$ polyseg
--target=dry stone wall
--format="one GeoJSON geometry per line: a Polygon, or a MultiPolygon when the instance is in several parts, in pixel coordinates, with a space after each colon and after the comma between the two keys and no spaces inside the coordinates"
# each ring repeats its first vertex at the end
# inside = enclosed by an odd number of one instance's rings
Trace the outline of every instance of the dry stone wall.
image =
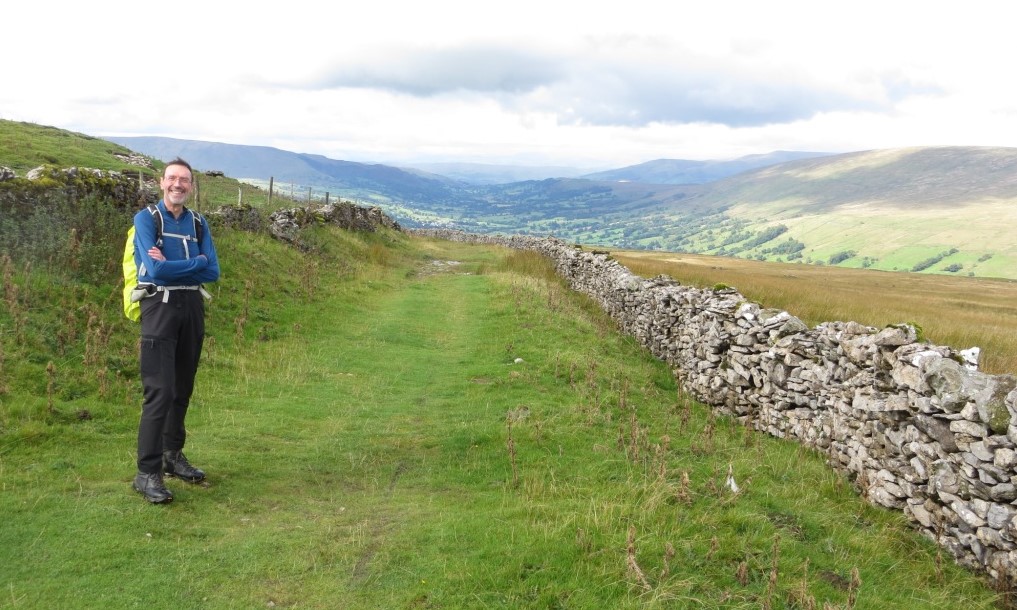
{"type": "MultiPolygon", "coordinates": [[[[52,166],[40,166],[25,173],[24,179],[54,191],[58,189],[70,197],[82,197],[89,196],[100,197],[120,207],[129,208],[158,201],[158,184],[135,171],[115,171],[81,167],[60,168],[52,166]],[[145,189],[139,189],[139,184],[145,184],[145,189]]],[[[5,201],[22,205],[33,205],[39,190],[6,189],[0,192],[5,201]]],[[[8,167],[0,166],[0,182],[6,182],[18,179],[16,172],[8,167]]]]}
{"type": "Polygon", "coordinates": [[[321,205],[312,204],[304,207],[279,210],[269,216],[269,233],[276,238],[303,248],[300,232],[303,227],[313,224],[328,224],[351,230],[371,232],[382,226],[398,231],[402,230],[400,225],[376,206],[368,207],[359,206],[346,201],[321,205]]]}
{"type": "Polygon", "coordinates": [[[827,322],[811,328],[785,311],[766,309],[750,302],[733,289],[702,289],[685,286],[664,275],[648,280],[635,275],[607,255],[589,252],[554,238],[482,236],[447,230],[421,230],[414,233],[458,241],[491,243],[538,251],[549,257],[570,286],[596,300],[618,324],[672,368],[680,385],[702,402],[774,436],[795,440],[826,453],[832,466],[852,477],[863,496],[874,504],[903,511],[921,531],[949,550],[958,562],[1009,583],[1017,580],[1017,393],[1015,376],[982,374],[958,349],[919,342],[915,328],[905,324],[879,329],[852,322],[827,322]]]}

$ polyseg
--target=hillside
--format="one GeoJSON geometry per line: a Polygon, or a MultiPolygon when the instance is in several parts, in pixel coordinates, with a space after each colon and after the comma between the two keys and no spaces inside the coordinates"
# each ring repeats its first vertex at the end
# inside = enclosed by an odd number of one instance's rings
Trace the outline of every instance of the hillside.
{"type": "Polygon", "coordinates": [[[442,175],[465,183],[477,185],[490,185],[542,180],[550,178],[579,178],[596,182],[637,182],[647,184],[661,184],[682,185],[707,183],[748,171],[793,160],[830,155],[830,153],[791,151],[777,151],[766,154],[756,154],[728,160],[703,160],[659,159],[625,167],[594,172],[573,167],[555,166],[522,166],[469,163],[416,163],[413,167],[430,173],[442,175]]]}
{"type": "MultiPolygon", "coordinates": [[[[836,155],[787,151],[723,162],[661,160],[577,178],[560,177],[499,184],[471,184],[433,174],[327,160],[275,150],[259,168],[278,175],[296,165],[291,176],[333,192],[378,204],[405,226],[457,227],[471,232],[548,235],[598,246],[711,254],[761,260],[1017,279],[1017,247],[1010,237],[1017,228],[1017,149],[962,147],[866,151],[836,155]],[[707,180],[725,174],[723,178],[700,184],[675,184],[707,180]],[[778,163],[795,155],[808,157],[778,163]]],[[[239,175],[255,167],[242,163],[247,147],[206,144],[208,159],[198,145],[178,151],[194,155],[211,166],[229,167],[239,175]],[[214,153],[221,146],[230,154],[214,153]]]]}
{"type": "MultiPolygon", "coordinates": [[[[220,169],[233,176],[261,170],[282,181],[285,176],[298,182],[297,194],[308,188],[378,205],[406,227],[455,227],[478,233],[553,235],[578,242],[607,247],[711,254],[771,261],[1017,279],[1017,246],[1011,237],[1017,225],[1017,148],[947,147],[868,151],[801,159],[760,168],[705,184],[685,185],[555,178],[500,184],[469,184],[427,172],[341,161],[266,148],[194,142],[167,142],[165,138],[153,138],[151,145],[166,145],[161,158],[184,154],[203,169],[220,169]]],[[[59,138],[99,144],[103,141],[76,134],[59,138]]],[[[38,136],[52,136],[61,130],[34,126],[38,136]]],[[[105,154],[129,152],[121,146],[109,145],[105,154]]]]}
{"type": "MultiPolygon", "coordinates": [[[[718,210],[716,220],[728,228],[710,235],[708,229],[689,236],[681,248],[691,252],[737,255],[741,257],[870,268],[895,271],[923,271],[987,277],[1017,278],[1017,244],[1011,237],[1017,226],[1017,149],[944,147],[869,151],[798,161],[753,171],[714,183],[696,199],[695,205],[718,210]]],[[[664,250],[678,245],[662,239],[664,250]]]]}
{"type": "Polygon", "coordinates": [[[561,166],[539,166],[469,163],[440,162],[442,163],[416,163],[404,168],[408,171],[421,170],[428,173],[441,175],[467,184],[480,185],[500,184],[552,178],[571,178],[580,177],[590,172],[580,168],[561,166]]]}
{"type": "Polygon", "coordinates": [[[1017,149],[945,147],[866,151],[782,163],[702,185],[629,191],[630,197],[641,197],[641,204],[630,209],[616,203],[611,209],[579,206],[572,214],[550,218],[550,205],[544,202],[545,219],[527,219],[522,231],[538,234],[550,233],[584,243],[613,247],[734,256],[769,261],[802,263],[907,272],[942,273],[979,277],[1017,278],[1017,243],[1011,238],[1017,227],[1017,149]]]}
{"type": "Polygon", "coordinates": [[[180,155],[201,170],[217,170],[235,178],[250,179],[262,185],[273,177],[277,184],[295,184],[298,191],[311,187],[334,194],[383,204],[462,200],[463,194],[457,182],[448,178],[419,171],[408,171],[390,166],[329,159],[320,155],[293,153],[270,147],[236,145],[157,137],[112,137],[108,140],[165,161],[180,155]]]}
{"type": "Polygon", "coordinates": [[[830,153],[791,151],[776,151],[768,154],[750,155],[731,160],[709,160],[703,161],[668,159],[660,159],[622,168],[587,174],[581,177],[591,180],[610,181],[627,181],[654,184],[699,184],[711,182],[748,171],[799,159],[826,156],[830,153]]]}
{"type": "Polygon", "coordinates": [[[21,174],[46,163],[119,170],[137,170],[139,166],[131,161],[131,157],[136,154],[133,150],[107,140],[48,126],[0,119],[0,166],[8,167],[21,174]]]}

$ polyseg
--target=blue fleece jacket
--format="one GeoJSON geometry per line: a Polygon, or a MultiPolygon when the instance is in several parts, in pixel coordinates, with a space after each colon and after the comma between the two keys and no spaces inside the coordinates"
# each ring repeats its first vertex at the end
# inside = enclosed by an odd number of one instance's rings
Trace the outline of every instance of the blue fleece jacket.
{"type": "Polygon", "coordinates": [[[156,244],[156,220],[148,209],[143,209],[135,215],[134,257],[138,270],[138,283],[149,283],[165,286],[185,286],[217,281],[220,273],[219,263],[208,225],[204,224],[201,242],[196,241],[193,212],[186,208],[178,220],[166,210],[164,201],[160,200],[157,207],[163,218],[163,236],[161,249],[166,261],[156,261],[149,256],[148,250],[156,244]],[[170,236],[170,234],[189,236],[187,240],[170,236]]]}

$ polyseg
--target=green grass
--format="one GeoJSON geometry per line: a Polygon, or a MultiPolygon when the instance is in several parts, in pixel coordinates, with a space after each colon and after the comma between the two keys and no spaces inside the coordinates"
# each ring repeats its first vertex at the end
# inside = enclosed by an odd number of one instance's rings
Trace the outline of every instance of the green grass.
{"type": "Polygon", "coordinates": [[[27,171],[46,163],[63,167],[78,166],[98,168],[121,169],[131,167],[126,163],[113,157],[114,153],[125,155],[130,154],[130,150],[122,146],[97,138],[56,128],[29,123],[0,120],[0,164],[9,167],[22,175],[27,171]]]}
{"type": "MultiPolygon", "coordinates": [[[[19,291],[17,312],[29,334],[17,342],[8,309],[0,314],[0,512],[0,607],[21,608],[685,608],[848,608],[993,608],[997,598],[986,581],[960,568],[907,526],[902,515],[869,506],[815,454],[794,444],[751,433],[680,395],[668,368],[618,332],[592,302],[569,291],[536,254],[375,234],[323,230],[316,234],[317,257],[300,254],[264,237],[223,231],[217,237],[224,274],[209,312],[209,339],[189,420],[188,457],[209,472],[208,485],[192,486],[169,480],[177,499],[169,506],[149,506],[130,489],[139,397],[124,351],[136,329],[124,321],[113,328],[105,355],[84,362],[84,336],[69,342],[52,381],[43,372],[53,353],[27,336],[61,328],[61,316],[19,291]],[[124,373],[102,392],[94,370],[112,370],[112,358],[123,358],[124,373]],[[742,490],[736,495],[723,486],[730,466],[742,490]]],[[[29,274],[14,273],[2,296],[28,281],[36,298],[52,296],[29,274]]]]}
{"type": "MultiPolygon", "coordinates": [[[[0,165],[13,169],[22,179],[28,171],[43,165],[49,165],[62,168],[79,167],[118,171],[142,172],[149,180],[157,180],[165,164],[153,158],[147,158],[150,168],[127,163],[127,156],[144,157],[123,146],[95,137],[42,125],[0,119],[0,165]]],[[[227,204],[244,203],[270,212],[280,208],[298,205],[295,201],[306,197],[306,191],[294,193],[294,198],[289,197],[289,191],[276,188],[270,204],[267,183],[263,189],[228,177],[211,177],[196,171],[195,178],[198,198],[190,205],[203,212],[227,204]]],[[[157,184],[153,182],[151,187],[157,189],[157,184]]]]}
{"type": "MultiPolygon", "coordinates": [[[[782,238],[790,237],[808,244],[802,257],[816,261],[826,261],[831,255],[844,250],[856,250],[859,254],[857,260],[847,261],[842,266],[857,267],[865,256],[873,259],[872,269],[888,271],[910,271],[914,265],[934,255],[957,248],[959,253],[921,272],[944,274],[942,268],[953,262],[975,262],[984,254],[994,254],[996,265],[966,264],[963,273],[983,277],[1013,278],[1016,257],[1006,219],[1012,217],[1013,204],[1009,201],[980,201],[975,205],[939,209],[933,206],[909,208],[882,202],[849,205],[824,208],[818,214],[787,200],[768,203],[735,206],[728,212],[732,217],[750,221],[754,227],[760,227],[777,219],[790,228],[782,238]],[[958,209],[964,210],[963,221],[959,221],[958,209]]],[[[767,245],[738,254],[744,257],[751,257],[767,245]]]]}

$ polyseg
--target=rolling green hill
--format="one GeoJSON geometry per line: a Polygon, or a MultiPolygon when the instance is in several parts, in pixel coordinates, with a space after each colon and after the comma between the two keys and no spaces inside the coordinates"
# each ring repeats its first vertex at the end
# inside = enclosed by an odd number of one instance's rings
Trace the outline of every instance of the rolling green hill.
{"type": "Polygon", "coordinates": [[[750,155],[730,160],[707,160],[703,161],[672,159],[660,159],[622,168],[588,174],[581,177],[592,180],[627,181],[654,184],[698,184],[715,181],[737,174],[768,166],[798,159],[825,156],[830,153],[824,153],[793,151],[777,151],[767,154],[750,155]]]}
{"type": "MultiPolygon", "coordinates": [[[[298,191],[315,190],[378,205],[406,227],[454,227],[477,233],[548,235],[597,246],[708,254],[771,261],[915,272],[1017,279],[1017,243],[1011,237],[1017,227],[1017,148],[941,147],[879,150],[806,158],[766,166],[703,184],[667,184],[690,170],[686,162],[653,162],[629,169],[662,184],[633,181],[552,178],[500,184],[473,184],[421,171],[341,161],[267,148],[135,137],[146,153],[165,160],[181,153],[203,169],[226,169],[228,174],[265,186],[269,177],[299,183],[298,191]]],[[[34,126],[35,133],[49,136],[61,130],[34,126]]],[[[61,138],[91,141],[90,137],[71,134],[61,138]]],[[[604,178],[624,174],[602,173],[593,176],[604,178]]]]}
{"type": "Polygon", "coordinates": [[[56,128],[30,123],[0,120],[0,165],[10,168],[21,175],[27,171],[46,163],[116,170],[139,169],[127,160],[133,154],[132,150],[107,140],[56,128]]]}
{"type": "Polygon", "coordinates": [[[380,204],[391,204],[406,202],[460,201],[465,195],[459,182],[446,177],[419,171],[408,171],[385,165],[360,163],[330,159],[320,155],[293,153],[266,146],[248,146],[158,137],[114,137],[109,140],[165,161],[177,156],[183,156],[198,169],[223,171],[230,176],[264,184],[272,177],[279,183],[296,184],[299,191],[309,187],[350,198],[362,199],[380,204]]]}
{"type": "Polygon", "coordinates": [[[942,273],[982,277],[1017,278],[1017,243],[1011,238],[1017,227],[1017,149],[999,148],[943,147],[868,151],[794,161],[771,166],[702,185],[657,187],[635,183],[573,182],[564,190],[563,183],[507,185],[489,190],[491,199],[516,202],[516,232],[555,235],[591,245],[721,255],[760,260],[855,267],[904,272],[942,273]]]}
{"type": "MultiPolygon", "coordinates": [[[[318,175],[303,173],[300,178],[337,193],[378,204],[406,226],[450,226],[481,233],[552,235],[579,242],[609,247],[711,254],[772,261],[873,268],[882,270],[1017,278],[1017,248],[1010,236],[1017,227],[1017,148],[936,147],[872,151],[810,157],[779,163],[780,159],[813,153],[786,153],[743,158],[735,169],[757,168],[731,176],[732,162],[717,174],[717,163],[661,160],[579,178],[558,178],[498,184],[468,184],[430,174],[327,160],[317,164],[318,175]],[[728,176],[705,184],[683,185],[674,183],[708,180],[720,175],[728,176]]],[[[307,156],[277,151],[279,172],[295,161],[308,166],[307,156]]],[[[231,154],[241,154],[246,147],[230,147],[231,154]]]]}
{"type": "MultiPolygon", "coordinates": [[[[949,273],[987,277],[1017,277],[1017,245],[1011,237],[1017,225],[1017,149],[997,148],[945,147],[869,151],[793,162],[746,173],[715,183],[695,201],[696,206],[718,210],[716,219],[726,224],[726,230],[700,231],[683,246],[687,251],[736,255],[740,257],[891,270],[949,273]]],[[[666,250],[670,245],[664,237],[662,245],[666,250]]]]}

